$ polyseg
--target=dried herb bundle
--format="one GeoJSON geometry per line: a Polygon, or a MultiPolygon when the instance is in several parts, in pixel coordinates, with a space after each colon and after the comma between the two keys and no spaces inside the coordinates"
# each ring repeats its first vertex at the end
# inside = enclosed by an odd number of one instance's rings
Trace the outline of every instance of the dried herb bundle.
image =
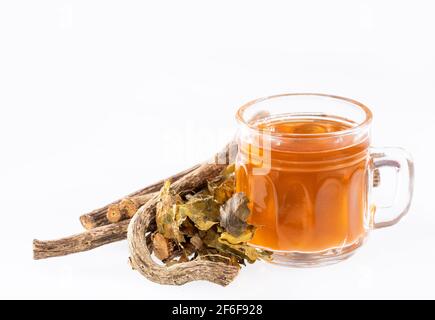
{"type": "Polygon", "coordinates": [[[156,210],[156,224],[157,228],[153,235],[153,249],[159,259],[168,265],[172,265],[182,259],[182,260],[206,259],[214,261],[218,258],[231,264],[245,264],[246,259],[250,264],[260,258],[269,259],[269,253],[250,247],[247,243],[254,237],[255,227],[246,223],[250,212],[246,195],[242,193],[235,193],[234,166],[232,165],[224,170],[221,175],[208,184],[206,188],[194,194],[187,195],[185,200],[179,195],[171,191],[169,182],[165,183],[160,194],[156,210]]]}
{"type": "Polygon", "coordinates": [[[150,280],[162,284],[181,285],[191,281],[205,280],[226,286],[234,279],[245,262],[253,263],[259,259],[270,260],[270,253],[251,247],[246,243],[254,237],[255,227],[246,223],[249,213],[248,200],[243,193],[235,193],[234,176],[234,165],[223,170],[222,174],[215,178],[208,181],[207,186],[192,193],[181,194],[177,191],[176,184],[165,183],[159,195],[140,209],[129,224],[128,239],[131,253],[130,262],[132,267],[150,280]],[[239,224],[234,228],[229,227],[228,221],[235,221],[239,224]],[[152,254],[164,264],[160,263],[153,259],[152,254]]]}
{"type": "MultiPolygon", "coordinates": [[[[123,220],[119,222],[104,225],[86,231],[80,234],[56,240],[45,241],[33,240],[33,251],[35,259],[42,259],[67,255],[80,252],[91,250],[103,245],[123,240],[127,238],[127,230],[130,220],[123,220]]],[[[176,181],[172,186],[178,193],[182,193],[191,192],[202,188],[207,185],[207,181],[213,179],[220,174],[225,165],[213,164],[204,164],[176,181]]],[[[146,203],[156,204],[157,195],[146,203]]]]}
{"type": "MultiPolygon", "coordinates": [[[[163,284],[179,285],[191,281],[206,280],[223,285],[229,284],[239,272],[241,264],[254,261],[260,258],[267,259],[268,254],[245,245],[252,236],[255,229],[244,221],[239,226],[240,232],[234,233],[226,227],[221,217],[230,214],[231,208],[239,208],[236,203],[246,206],[247,202],[242,194],[234,195],[234,167],[227,164],[233,164],[238,145],[234,142],[227,145],[225,149],[215,155],[212,160],[176,175],[171,179],[173,183],[162,181],[138,191],[129,196],[79,218],[88,231],[58,240],[46,241],[33,240],[34,259],[43,259],[91,250],[103,245],[128,238],[131,256],[130,261],[131,265],[151,280],[163,284]],[[151,257],[151,253],[165,263],[160,265],[151,257]]],[[[240,213],[248,209],[240,207],[239,212],[233,213],[239,218],[244,218],[240,213]]]]}

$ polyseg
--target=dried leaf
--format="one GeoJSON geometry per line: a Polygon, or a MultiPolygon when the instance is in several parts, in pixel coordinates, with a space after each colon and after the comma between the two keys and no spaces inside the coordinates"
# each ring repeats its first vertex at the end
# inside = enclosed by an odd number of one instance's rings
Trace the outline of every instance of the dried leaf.
{"type": "Polygon", "coordinates": [[[231,245],[232,248],[242,253],[250,263],[254,263],[259,257],[258,253],[256,249],[247,245],[231,245]]]}
{"type": "Polygon", "coordinates": [[[234,193],[235,187],[235,179],[233,175],[232,177],[222,180],[221,179],[212,181],[208,184],[208,187],[210,192],[213,196],[216,202],[220,204],[224,204],[234,193]]]}
{"type": "Polygon", "coordinates": [[[219,239],[219,241],[223,246],[227,248],[226,250],[234,254],[240,258],[245,259],[250,263],[254,263],[259,259],[270,261],[271,253],[265,251],[251,246],[245,243],[239,244],[232,244],[224,240],[219,239]]]}
{"type": "Polygon", "coordinates": [[[153,237],[153,251],[155,256],[162,261],[168,258],[170,254],[170,247],[168,241],[164,236],[159,233],[155,233],[153,237]]]}
{"type": "Polygon", "coordinates": [[[185,241],[183,234],[180,231],[180,227],[186,218],[183,214],[179,209],[179,206],[182,202],[181,198],[170,190],[170,182],[166,181],[160,193],[159,198],[156,209],[156,220],[158,232],[162,234],[165,238],[169,239],[173,239],[180,243],[185,241]]]}
{"type": "Polygon", "coordinates": [[[190,240],[190,242],[195,248],[195,249],[199,250],[202,249],[203,245],[203,243],[201,239],[198,235],[193,236],[190,240]]]}
{"type": "Polygon", "coordinates": [[[217,249],[221,254],[228,256],[235,256],[241,259],[248,259],[249,262],[256,260],[251,258],[252,254],[249,256],[245,253],[244,247],[248,247],[249,246],[237,245],[233,245],[223,240],[220,240],[220,235],[213,230],[209,230],[206,236],[203,240],[206,245],[211,248],[217,249]]]}
{"type": "Polygon", "coordinates": [[[202,238],[202,240],[207,246],[212,247],[214,246],[210,245],[217,241],[220,235],[214,230],[213,229],[209,229],[202,238]]]}
{"type": "Polygon", "coordinates": [[[207,250],[203,250],[199,256],[199,259],[204,260],[208,260],[210,261],[224,263],[229,265],[236,266],[240,269],[240,261],[236,256],[232,255],[226,255],[221,253],[217,250],[213,249],[209,249],[207,250]]]}
{"type": "Polygon", "coordinates": [[[255,231],[255,227],[252,226],[248,226],[246,230],[239,236],[237,237],[227,232],[223,232],[218,240],[222,240],[227,242],[231,244],[239,244],[249,242],[253,238],[255,231]]]}
{"type": "Polygon", "coordinates": [[[183,223],[180,228],[180,231],[185,235],[192,237],[197,234],[197,229],[193,223],[190,219],[185,219],[183,223]]]}
{"type": "Polygon", "coordinates": [[[219,225],[218,226],[217,224],[216,229],[218,233],[222,233],[225,232],[225,229],[223,228],[219,225]]]}
{"type": "Polygon", "coordinates": [[[230,177],[229,176],[234,174],[235,172],[235,163],[229,165],[223,170],[222,175],[222,176],[226,177],[230,177]]]}
{"type": "Polygon", "coordinates": [[[273,253],[269,251],[257,249],[257,251],[259,255],[259,259],[264,260],[262,261],[272,262],[272,257],[273,253]]]}
{"type": "Polygon", "coordinates": [[[208,183],[208,187],[196,193],[186,196],[187,201],[183,203],[182,198],[171,191],[170,183],[166,182],[160,194],[156,210],[157,233],[153,236],[153,245],[156,256],[169,266],[189,261],[196,258],[225,263],[229,265],[241,266],[245,264],[245,260],[252,263],[259,259],[267,259],[271,255],[264,251],[252,247],[247,244],[253,237],[255,232],[255,227],[246,223],[250,213],[247,196],[242,193],[235,194],[234,166],[228,166],[218,178],[208,183]]]}
{"type": "Polygon", "coordinates": [[[199,230],[206,231],[215,225],[219,223],[219,206],[214,200],[212,196],[195,196],[189,200],[186,204],[177,206],[179,211],[183,216],[189,217],[195,225],[199,230]]]}
{"type": "Polygon", "coordinates": [[[230,165],[223,171],[222,175],[213,180],[208,183],[208,189],[210,193],[219,204],[223,204],[234,194],[235,190],[235,177],[234,173],[235,167],[234,165],[230,165]]]}
{"type": "Polygon", "coordinates": [[[229,233],[235,237],[239,237],[247,230],[248,226],[246,222],[250,214],[250,211],[248,207],[249,200],[244,193],[235,193],[220,209],[220,226],[222,227],[229,233]]]}
{"type": "Polygon", "coordinates": [[[207,232],[206,236],[202,239],[204,243],[207,247],[216,249],[222,255],[232,257],[232,256],[237,258],[240,264],[243,264],[243,260],[247,260],[249,263],[253,263],[259,259],[270,261],[271,253],[251,246],[246,243],[233,244],[224,239],[222,239],[220,234],[219,234],[212,229],[207,232]]]}
{"type": "Polygon", "coordinates": [[[202,239],[207,235],[207,231],[198,230],[198,236],[202,239]]]}
{"type": "Polygon", "coordinates": [[[189,201],[193,201],[196,199],[200,199],[211,196],[210,192],[206,189],[204,189],[194,193],[192,193],[185,195],[186,200],[189,202],[189,201]]]}

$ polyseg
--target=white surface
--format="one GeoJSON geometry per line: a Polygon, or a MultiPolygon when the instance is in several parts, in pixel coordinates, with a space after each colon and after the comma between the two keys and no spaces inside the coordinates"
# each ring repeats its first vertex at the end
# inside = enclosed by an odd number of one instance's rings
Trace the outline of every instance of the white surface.
{"type": "Polygon", "coordinates": [[[434,200],[435,48],[433,38],[435,6],[432,1],[160,1],[2,1],[0,5],[0,183],[1,210],[0,255],[0,298],[125,298],[140,299],[163,298],[278,298],[435,298],[435,227],[434,200]],[[81,232],[78,215],[204,159],[233,135],[235,128],[234,114],[238,106],[251,99],[275,93],[304,91],[331,93],[355,98],[369,105],[375,114],[373,133],[375,145],[399,145],[409,150],[415,157],[417,173],[415,201],[409,216],[397,227],[373,232],[367,245],[347,262],[321,269],[288,269],[260,263],[246,268],[231,286],[222,288],[204,282],[178,287],[159,286],[144,279],[127,265],[128,250],[125,242],[111,245],[86,253],[36,262],[32,260],[31,243],[33,238],[50,239],[81,232]]]}

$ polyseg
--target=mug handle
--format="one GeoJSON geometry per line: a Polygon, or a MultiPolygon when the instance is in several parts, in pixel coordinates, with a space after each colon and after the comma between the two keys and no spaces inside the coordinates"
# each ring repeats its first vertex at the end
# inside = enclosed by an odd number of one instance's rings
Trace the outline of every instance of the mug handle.
{"type": "Polygon", "coordinates": [[[414,184],[414,164],[411,155],[404,149],[393,147],[385,147],[381,148],[371,148],[372,170],[372,178],[379,181],[373,181],[375,186],[379,184],[382,168],[390,167],[395,169],[397,178],[397,182],[395,196],[393,203],[391,205],[380,207],[376,207],[375,213],[373,213],[372,221],[374,230],[387,227],[397,224],[408,212],[410,208],[413,196],[414,184]],[[388,217],[378,221],[377,216],[384,217],[388,217]]]}

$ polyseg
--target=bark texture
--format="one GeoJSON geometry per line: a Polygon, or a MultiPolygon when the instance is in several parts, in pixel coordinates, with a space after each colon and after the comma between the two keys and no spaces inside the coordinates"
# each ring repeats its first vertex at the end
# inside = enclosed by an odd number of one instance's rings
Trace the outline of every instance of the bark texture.
{"type": "Polygon", "coordinates": [[[107,225],[111,223],[107,218],[107,213],[110,206],[117,205],[126,198],[133,198],[139,196],[157,192],[162,188],[163,184],[166,180],[170,180],[173,182],[178,180],[185,175],[197,169],[201,165],[197,165],[187,170],[186,170],[164,180],[160,181],[128,195],[101,208],[92,211],[86,214],[80,215],[80,221],[83,227],[88,230],[102,226],[107,225]]]}
{"type": "MultiPolygon", "coordinates": [[[[109,224],[106,217],[108,206],[106,206],[104,216],[104,225],[89,230],[80,234],[56,240],[45,241],[33,240],[33,254],[35,260],[68,255],[80,252],[91,250],[100,246],[125,239],[127,236],[127,229],[131,219],[127,219],[116,223],[109,224]]],[[[172,189],[181,195],[197,191],[207,185],[207,181],[211,180],[219,175],[229,162],[234,162],[234,144],[230,144],[224,150],[219,153],[208,163],[203,164],[182,172],[173,177],[172,189]],[[219,161],[223,161],[220,165],[219,161]]],[[[147,193],[153,193],[152,197],[144,207],[150,208],[152,214],[154,214],[153,221],[155,220],[155,210],[158,199],[158,195],[156,188],[161,184],[159,183],[141,190],[147,193]],[[151,192],[149,190],[156,190],[151,192]]],[[[145,247],[151,243],[149,235],[144,243],[145,247]]],[[[155,231],[155,225],[147,223],[147,227],[155,231]]],[[[99,215],[93,214],[92,221],[99,215]]],[[[131,197],[138,196],[136,194],[131,197]]]]}
{"type": "Polygon", "coordinates": [[[124,218],[132,218],[136,213],[139,208],[145,204],[154,197],[157,193],[149,193],[151,194],[142,195],[130,198],[126,198],[121,201],[119,205],[119,207],[124,218]]]}
{"type": "Polygon", "coordinates": [[[114,242],[124,240],[126,237],[129,220],[125,220],[118,223],[108,225],[93,229],[80,234],[56,240],[47,241],[33,240],[33,256],[35,260],[57,257],[90,250],[94,249],[103,245],[114,242]]]}
{"type": "MultiPolygon", "coordinates": [[[[133,269],[139,271],[143,276],[156,283],[168,285],[182,285],[192,281],[205,280],[224,286],[228,285],[238,274],[240,267],[235,265],[228,264],[221,262],[214,262],[207,260],[198,258],[192,261],[180,263],[170,266],[162,266],[158,264],[152,259],[150,250],[147,245],[147,233],[155,231],[155,222],[156,208],[159,198],[155,197],[142,207],[132,219],[129,226],[127,235],[129,244],[130,254],[130,263],[133,269]]],[[[218,176],[225,166],[205,164],[189,175],[175,183],[171,188],[175,193],[181,193],[191,190],[195,190],[203,185],[203,181],[218,176]]]]}

